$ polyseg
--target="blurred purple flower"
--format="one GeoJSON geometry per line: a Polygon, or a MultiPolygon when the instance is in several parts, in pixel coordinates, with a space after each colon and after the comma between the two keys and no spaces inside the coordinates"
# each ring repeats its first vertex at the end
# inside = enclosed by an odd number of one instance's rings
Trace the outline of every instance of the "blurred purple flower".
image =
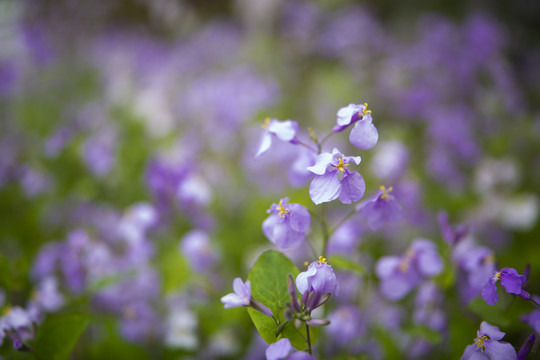
{"type": "Polygon", "coordinates": [[[200,272],[204,273],[210,270],[218,258],[216,251],[214,250],[207,233],[201,230],[193,230],[184,235],[180,243],[180,249],[182,253],[188,261],[192,269],[196,272],[200,272]]]}
{"type": "Polygon", "coordinates": [[[485,321],[483,321],[475,339],[474,344],[467,346],[460,360],[510,360],[517,359],[517,355],[513,346],[506,342],[499,341],[504,337],[505,333],[501,332],[499,328],[490,324],[485,321]]]}
{"type": "Polygon", "coordinates": [[[402,208],[391,193],[393,189],[392,187],[387,188],[381,185],[377,194],[373,197],[361,203],[357,206],[357,211],[360,211],[360,216],[367,219],[369,227],[373,230],[377,230],[382,226],[389,223],[395,222],[403,217],[404,214],[402,208]]]}
{"type": "Polygon", "coordinates": [[[271,242],[277,245],[280,249],[296,248],[303,242],[311,222],[311,217],[307,209],[303,206],[299,204],[288,204],[288,198],[282,198],[278,204],[272,204],[267,212],[271,215],[262,223],[262,228],[265,235],[271,242]]]}
{"type": "Polygon", "coordinates": [[[424,278],[432,277],[439,274],[442,270],[443,265],[442,260],[437,252],[436,245],[430,241],[425,239],[417,239],[411,245],[407,251],[403,256],[386,256],[379,259],[376,265],[376,273],[380,280],[380,291],[388,300],[399,300],[403,297],[424,278]]]}
{"type": "Polygon", "coordinates": [[[335,147],[331,153],[323,153],[318,156],[315,165],[308,167],[310,171],[317,175],[310,184],[309,193],[312,200],[316,205],[338,199],[345,204],[349,204],[357,201],[361,199],[365,192],[365,182],[362,176],[356,172],[352,172],[348,170],[349,162],[352,161],[358,165],[362,159],[358,156],[354,157],[346,157],[335,147]]]}
{"type": "Polygon", "coordinates": [[[283,141],[292,143],[294,144],[298,142],[296,135],[298,128],[298,123],[292,120],[280,121],[276,119],[266,118],[262,126],[264,130],[260,140],[257,152],[255,158],[259,157],[269,149],[272,143],[272,138],[275,137],[283,141]]]}

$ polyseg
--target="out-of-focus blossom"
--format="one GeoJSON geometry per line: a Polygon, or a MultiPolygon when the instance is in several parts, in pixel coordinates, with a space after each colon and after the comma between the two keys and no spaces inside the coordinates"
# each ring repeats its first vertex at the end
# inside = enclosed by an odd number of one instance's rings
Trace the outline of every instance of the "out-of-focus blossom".
{"type": "Polygon", "coordinates": [[[276,119],[266,118],[262,126],[263,128],[263,133],[260,140],[258,149],[255,158],[259,157],[269,149],[272,143],[273,137],[276,137],[282,141],[289,142],[294,144],[298,142],[298,139],[296,138],[296,134],[298,130],[298,123],[292,120],[280,121],[276,119]]]}
{"type": "Polygon", "coordinates": [[[188,261],[192,269],[196,272],[208,272],[216,262],[217,258],[217,254],[212,245],[209,237],[207,233],[201,230],[193,230],[184,235],[181,241],[179,249],[188,261]]]}
{"type": "Polygon", "coordinates": [[[401,207],[395,198],[391,193],[393,189],[392,187],[387,188],[381,185],[376,195],[369,199],[360,203],[357,207],[357,211],[359,211],[362,218],[367,218],[368,224],[371,229],[376,230],[382,226],[389,223],[395,222],[403,217],[404,213],[401,207]]]}
{"type": "Polygon", "coordinates": [[[442,260],[437,252],[435,244],[428,240],[424,239],[418,239],[413,242],[405,254],[401,257],[395,256],[386,256],[379,259],[376,265],[376,272],[380,280],[380,292],[387,298],[391,300],[399,300],[402,298],[423,279],[435,276],[441,272],[443,265],[442,260]]]}
{"type": "Polygon", "coordinates": [[[142,241],[146,234],[146,231],[157,224],[158,218],[157,212],[151,204],[145,203],[138,203],[131,206],[126,212],[119,223],[118,228],[120,235],[128,241],[134,243],[142,241]]]}
{"type": "Polygon", "coordinates": [[[311,217],[307,209],[303,206],[299,204],[288,204],[288,198],[282,198],[278,204],[273,204],[267,212],[270,216],[262,223],[262,228],[265,235],[269,240],[280,248],[284,249],[297,247],[303,242],[311,222],[311,217]]]}
{"type": "Polygon", "coordinates": [[[350,171],[348,168],[352,160],[357,166],[361,160],[360,156],[352,157],[345,156],[335,147],[331,153],[323,153],[318,156],[314,165],[307,168],[316,175],[310,184],[309,193],[311,198],[315,204],[319,204],[337,199],[339,199],[342,203],[347,204],[360,200],[365,192],[365,182],[363,178],[359,173],[350,171]]]}
{"type": "MultiPolygon", "coordinates": [[[[536,331],[536,333],[540,334],[540,309],[536,309],[531,312],[523,316],[522,317],[522,321],[523,321],[527,322],[530,326],[532,328],[536,331]]],[[[533,294],[532,298],[536,303],[540,303],[540,297],[533,294]]]]}
{"type": "Polygon", "coordinates": [[[460,360],[475,360],[479,359],[492,360],[510,360],[517,359],[517,355],[513,346],[506,342],[500,341],[505,335],[498,327],[491,325],[485,321],[483,321],[475,339],[474,344],[467,346],[460,360]]]}
{"type": "Polygon", "coordinates": [[[316,161],[317,155],[312,151],[303,147],[299,148],[299,153],[295,160],[292,163],[287,173],[287,178],[291,186],[296,187],[302,187],[308,183],[313,177],[313,173],[307,169],[308,167],[313,166],[316,161]]]}
{"type": "Polygon", "coordinates": [[[197,333],[198,320],[195,313],[191,310],[189,308],[185,302],[171,301],[169,312],[165,324],[165,344],[167,347],[181,349],[194,350],[199,344],[197,333]]]}
{"type": "Polygon", "coordinates": [[[406,145],[399,141],[396,140],[392,141],[387,141],[379,142],[375,150],[375,153],[371,161],[370,166],[371,171],[379,178],[388,181],[395,181],[400,177],[407,167],[409,155],[406,145]]]}

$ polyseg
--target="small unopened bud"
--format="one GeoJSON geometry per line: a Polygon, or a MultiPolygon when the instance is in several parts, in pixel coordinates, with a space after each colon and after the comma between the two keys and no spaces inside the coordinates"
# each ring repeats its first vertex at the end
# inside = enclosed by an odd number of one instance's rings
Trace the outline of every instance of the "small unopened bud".
{"type": "Polygon", "coordinates": [[[310,136],[310,139],[316,143],[318,143],[318,138],[314,130],[310,127],[308,127],[308,131],[310,136]]]}
{"type": "Polygon", "coordinates": [[[18,339],[14,339],[13,342],[13,348],[18,351],[25,352],[30,352],[30,348],[28,347],[18,339]]]}
{"type": "Polygon", "coordinates": [[[517,360],[525,360],[528,355],[530,352],[533,346],[535,341],[536,336],[533,332],[523,344],[517,354],[517,360]]]}
{"type": "Polygon", "coordinates": [[[318,307],[317,305],[319,302],[321,297],[320,293],[316,292],[311,292],[312,295],[311,296],[309,300],[307,310],[308,308],[310,312],[311,311],[318,307]]]}
{"type": "Polygon", "coordinates": [[[312,319],[305,322],[310,326],[326,326],[330,324],[330,321],[325,319],[312,319]]]}
{"type": "Polygon", "coordinates": [[[250,306],[254,309],[270,317],[273,317],[273,314],[271,310],[267,307],[261,303],[256,300],[252,298],[249,305],[250,306]]]}
{"type": "Polygon", "coordinates": [[[295,318],[294,325],[298,330],[302,325],[302,321],[298,319],[296,319],[295,318]]]}
{"type": "Polygon", "coordinates": [[[289,274],[288,279],[288,290],[291,301],[291,304],[295,310],[299,312],[300,310],[300,306],[298,303],[296,286],[293,278],[291,274],[289,274]]]}
{"type": "Polygon", "coordinates": [[[327,293],[321,296],[319,301],[315,308],[317,308],[323,305],[324,304],[331,298],[332,294],[331,293],[327,293]]]}

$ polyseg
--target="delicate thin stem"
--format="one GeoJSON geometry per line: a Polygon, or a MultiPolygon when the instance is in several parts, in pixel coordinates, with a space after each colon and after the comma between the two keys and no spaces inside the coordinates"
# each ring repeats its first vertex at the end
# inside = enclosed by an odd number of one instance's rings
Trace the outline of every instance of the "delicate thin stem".
{"type": "Polygon", "coordinates": [[[308,236],[308,241],[309,239],[308,243],[311,250],[314,258],[317,258],[318,256],[314,246],[313,241],[311,238],[311,237],[308,236]]]}
{"type": "Polygon", "coordinates": [[[327,139],[331,137],[330,136],[334,134],[333,130],[331,130],[319,143],[319,149],[327,139]]]}
{"type": "Polygon", "coordinates": [[[308,352],[311,356],[312,352],[312,350],[310,338],[309,326],[306,322],[305,327],[306,325],[306,334],[307,338],[308,352]]]}
{"type": "Polygon", "coordinates": [[[301,141],[298,141],[298,144],[303,146],[316,153],[317,153],[321,152],[319,151],[308,144],[305,143],[301,141]]]}
{"type": "Polygon", "coordinates": [[[321,227],[323,239],[322,250],[322,256],[325,256],[329,238],[330,234],[329,235],[328,228],[326,218],[326,204],[322,204],[321,207],[321,227]]]}
{"type": "Polygon", "coordinates": [[[329,236],[331,235],[342,225],[351,217],[357,212],[356,209],[354,209],[348,213],[340,222],[329,231],[329,236]]]}
{"type": "Polygon", "coordinates": [[[540,307],[540,304],[537,302],[531,297],[529,300],[538,307],[540,307]]]}

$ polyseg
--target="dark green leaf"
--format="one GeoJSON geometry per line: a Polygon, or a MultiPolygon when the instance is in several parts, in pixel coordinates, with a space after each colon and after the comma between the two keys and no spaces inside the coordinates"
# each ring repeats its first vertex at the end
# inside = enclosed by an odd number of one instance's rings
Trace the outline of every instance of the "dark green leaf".
{"type": "MultiPolygon", "coordinates": [[[[251,270],[248,278],[251,282],[252,297],[263,304],[270,308],[276,318],[279,316],[280,321],[283,322],[282,311],[290,301],[287,286],[287,280],[289,273],[295,277],[298,275],[299,271],[293,263],[285,256],[278,251],[268,250],[260,256],[251,270]]],[[[249,307],[248,311],[255,326],[264,340],[268,343],[273,343],[279,339],[276,336],[277,325],[275,320],[249,307]]],[[[306,350],[307,346],[304,338],[305,334],[305,329],[297,330],[292,323],[286,326],[279,338],[286,337],[291,341],[292,345],[301,350],[306,350]]]]}
{"type": "Polygon", "coordinates": [[[36,338],[32,345],[34,352],[38,355],[40,359],[61,360],[68,359],[79,338],[85,329],[88,323],[88,318],[82,315],[74,314],[68,315],[52,315],[48,316],[44,323],[39,326],[36,338]]]}

